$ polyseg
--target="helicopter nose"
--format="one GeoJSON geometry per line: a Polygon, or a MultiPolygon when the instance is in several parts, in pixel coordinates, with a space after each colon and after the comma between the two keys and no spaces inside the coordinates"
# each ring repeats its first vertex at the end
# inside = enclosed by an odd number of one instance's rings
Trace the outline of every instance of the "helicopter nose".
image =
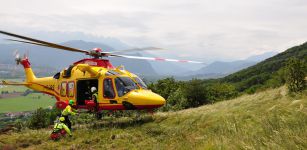
{"type": "Polygon", "coordinates": [[[148,109],[157,108],[163,106],[166,102],[164,98],[159,95],[148,90],[135,90],[137,91],[130,92],[128,96],[128,101],[136,107],[136,108],[141,109],[148,109]]]}

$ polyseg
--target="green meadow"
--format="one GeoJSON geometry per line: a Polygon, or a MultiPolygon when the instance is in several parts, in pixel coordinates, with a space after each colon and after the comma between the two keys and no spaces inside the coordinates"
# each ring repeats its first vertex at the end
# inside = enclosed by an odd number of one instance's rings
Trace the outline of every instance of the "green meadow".
{"type": "MultiPolygon", "coordinates": [[[[39,93],[32,93],[26,96],[21,96],[5,98],[0,98],[0,113],[14,112],[27,111],[31,111],[35,110],[40,107],[45,108],[49,106],[53,106],[55,102],[55,99],[45,94],[39,93]]],[[[2,91],[6,91],[10,93],[14,92],[25,92],[28,88],[24,86],[12,86],[0,85],[1,86],[0,91],[0,95],[2,91]]],[[[9,81],[22,82],[22,79],[10,79],[6,80],[9,81]]]]}
{"type": "MultiPolygon", "coordinates": [[[[199,149],[203,150],[210,149],[278,149],[307,149],[307,96],[306,92],[299,95],[289,96],[285,87],[275,89],[271,89],[251,95],[244,95],[234,99],[200,107],[174,112],[157,113],[153,115],[145,115],[138,118],[130,118],[126,117],[118,118],[107,118],[97,121],[95,119],[73,125],[73,138],[66,137],[56,142],[49,139],[51,129],[46,129],[34,130],[26,129],[19,132],[11,132],[0,135],[0,147],[4,148],[19,149],[23,148],[32,149],[199,149]]],[[[77,122],[77,117],[73,121],[77,122]]]]}
{"type": "Polygon", "coordinates": [[[45,108],[46,108],[49,106],[53,106],[56,100],[50,96],[45,94],[37,93],[33,93],[26,96],[22,96],[11,98],[0,99],[0,113],[12,112],[29,111],[35,110],[40,107],[45,108]]]}

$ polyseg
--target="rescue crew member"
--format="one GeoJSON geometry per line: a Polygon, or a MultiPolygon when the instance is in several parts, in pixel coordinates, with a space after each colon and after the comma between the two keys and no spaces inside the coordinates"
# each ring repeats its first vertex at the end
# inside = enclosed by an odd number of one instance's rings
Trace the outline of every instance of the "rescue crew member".
{"type": "Polygon", "coordinates": [[[74,109],[72,107],[74,103],[74,102],[73,100],[69,100],[69,105],[66,106],[66,107],[62,112],[61,116],[64,117],[65,121],[64,123],[67,125],[70,130],[71,130],[71,121],[69,120],[69,116],[71,115],[75,115],[76,113],[74,109]]]}
{"type": "Polygon", "coordinates": [[[61,117],[59,118],[60,122],[58,122],[54,125],[53,132],[55,133],[59,132],[63,129],[70,135],[68,136],[72,136],[71,130],[64,124],[65,118],[63,117],[61,117]]]}
{"type": "Polygon", "coordinates": [[[98,111],[98,105],[99,107],[98,100],[98,95],[97,88],[95,87],[91,87],[92,99],[95,103],[96,105],[96,109],[95,107],[96,111],[97,113],[98,111]]]}

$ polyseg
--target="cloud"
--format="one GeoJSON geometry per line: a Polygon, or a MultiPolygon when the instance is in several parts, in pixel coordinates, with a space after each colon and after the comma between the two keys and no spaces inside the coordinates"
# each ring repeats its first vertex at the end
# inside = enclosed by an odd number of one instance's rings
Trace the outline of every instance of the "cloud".
{"type": "Polygon", "coordinates": [[[252,0],[236,0],[232,1],[224,0],[196,0],[192,1],[186,0],[146,0],[142,1],[126,0],[116,0],[112,1],[102,0],[89,1],[81,0],[71,0],[63,1],[59,0],[49,1],[39,1],[31,0],[25,1],[12,0],[3,2],[0,8],[0,28],[23,33],[27,31],[31,32],[39,30],[54,31],[77,32],[81,32],[98,36],[115,37],[133,46],[147,46],[151,45],[170,49],[170,51],[162,54],[167,56],[182,57],[208,61],[218,59],[222,60],[229,59],[236,59],[245,58],[251,55],[271,51],[280,51],[292,46],[299,44],[307,40],[306,20],[307,14],[307,1],[303,0],[260,0],[256,1],[252,0]]]}

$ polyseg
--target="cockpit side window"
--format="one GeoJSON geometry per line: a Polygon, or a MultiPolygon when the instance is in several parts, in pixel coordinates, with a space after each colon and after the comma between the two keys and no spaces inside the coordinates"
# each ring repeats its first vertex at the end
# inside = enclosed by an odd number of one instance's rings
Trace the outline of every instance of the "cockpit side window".
{"type": "Polygon", "coordinates": [[[103,87],[103,94],[104,98],[108,98],[110,99],[115,98],[115,94],[114,89],[112,83],[113,83],[111,78],[106,78],[105,80],[104,78],[103,87]]]}
{"type": "Polygon", "coordinates": [[[147,85],[138,77],[134,77],[134,78],[137,82],[139,86],[141,86],[143,89],[147,89],[147,85]]]}
{"type": "Polygon", "coordinates": [[[117,90],[118,96],[120,97],[124,95],[132,90],[140,88],[135,84],[137,83],[134,83],[132,79],[128,77],[118,77],[115,79],[115,83],[117,90]]]}

